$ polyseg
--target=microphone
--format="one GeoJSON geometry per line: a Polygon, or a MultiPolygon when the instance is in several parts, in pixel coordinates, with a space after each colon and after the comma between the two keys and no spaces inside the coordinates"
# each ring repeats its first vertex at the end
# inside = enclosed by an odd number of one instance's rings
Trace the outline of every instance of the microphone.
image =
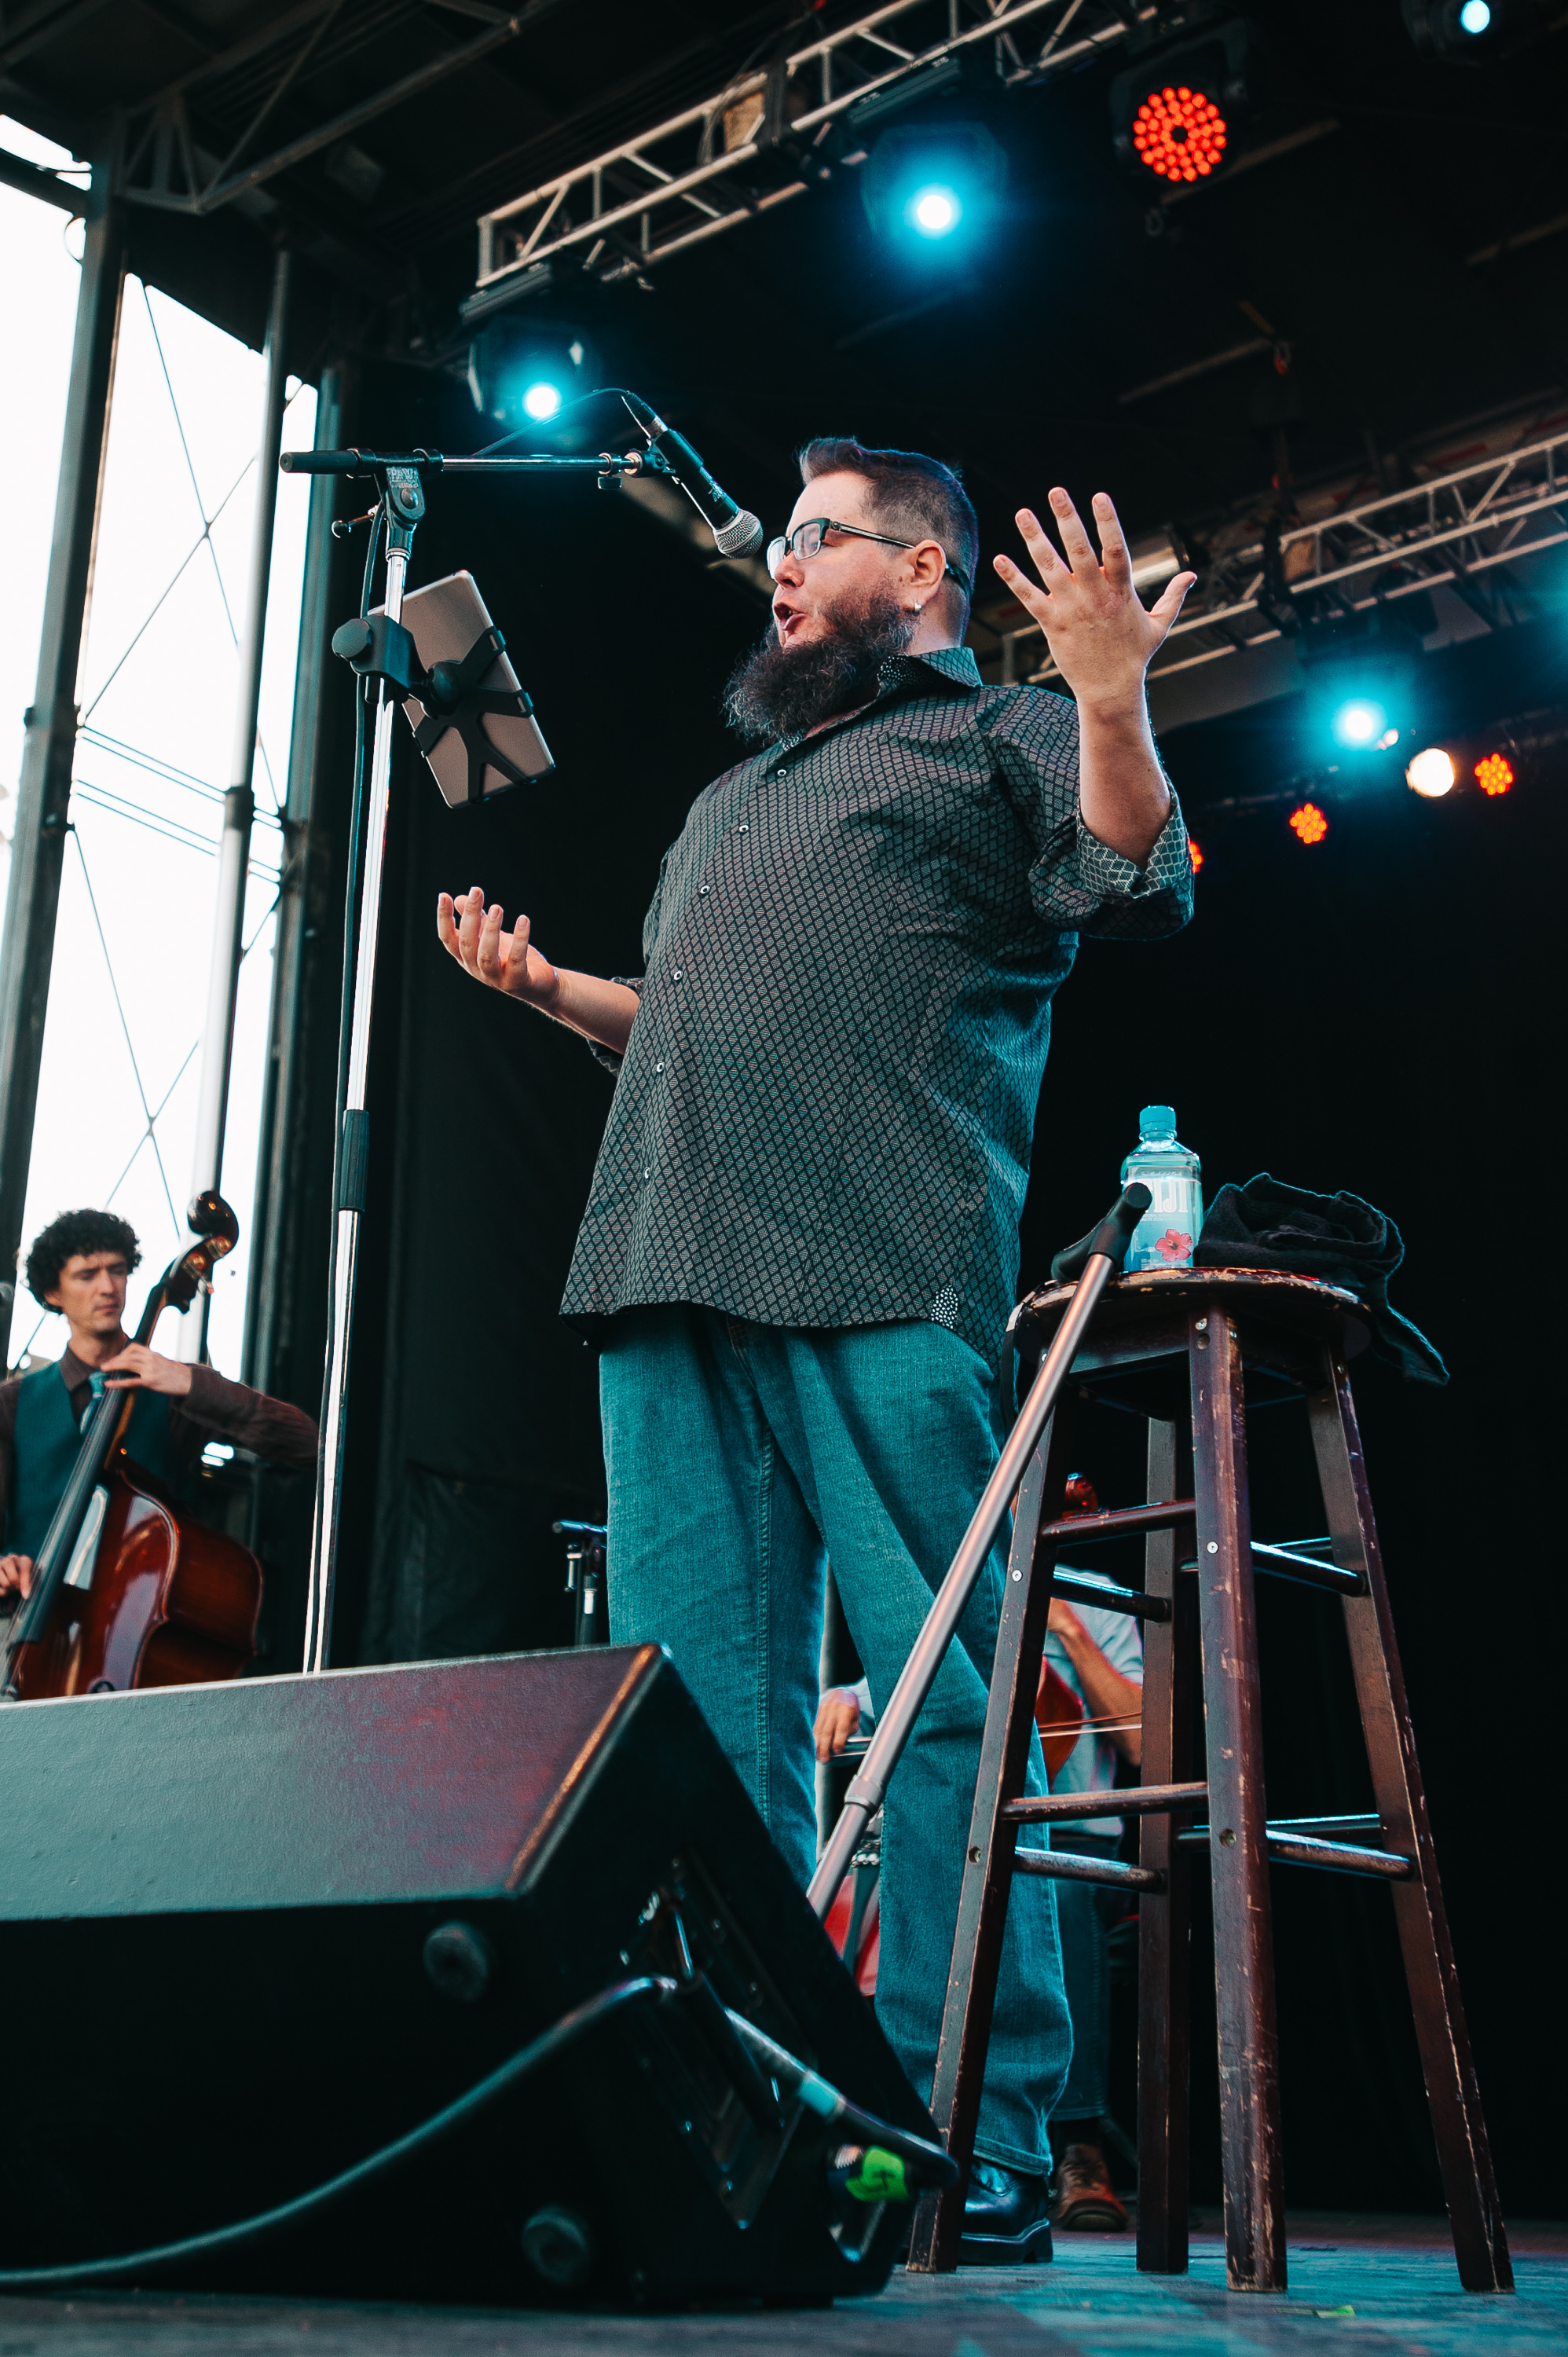
{"type": "Polygon", "coordinates": [[[622,392],[623,402],[673,479],[684,492],[713,533],[718,552],[725,557],[747,554],[760,547],[764,537],[762,524],[756,515],[739,507],[714,480],[692,446],[636,395],[622,392]]]}

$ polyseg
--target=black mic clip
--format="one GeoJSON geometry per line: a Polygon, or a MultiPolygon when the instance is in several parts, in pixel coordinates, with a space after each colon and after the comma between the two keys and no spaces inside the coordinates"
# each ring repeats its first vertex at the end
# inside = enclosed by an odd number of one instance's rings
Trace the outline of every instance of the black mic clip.
{"type": "Polygon", "coordinates": [[[632,451],[618,457],[609,452],[600,452],[600,471],[597,477],[597,487],[601,491],[620,490],[626,478],[634,475],[660,475],[675,480],[673,471],[660,450],[651,444],[642,452],[632,451]]]}

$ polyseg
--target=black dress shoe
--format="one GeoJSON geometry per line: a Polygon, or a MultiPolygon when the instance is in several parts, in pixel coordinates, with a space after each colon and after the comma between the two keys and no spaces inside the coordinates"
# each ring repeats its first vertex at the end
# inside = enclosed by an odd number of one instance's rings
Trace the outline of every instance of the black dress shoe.
{"type": "Polygon", "coordinates": [[[1009,2266],[1048,2263],[1054,2256],[1048,2209],[1048,2179],[1043,2175],[1028,2175],[990,2162],[977,2161],[972,2165],[965,2205],[960,2264],[1009,2266]]]}

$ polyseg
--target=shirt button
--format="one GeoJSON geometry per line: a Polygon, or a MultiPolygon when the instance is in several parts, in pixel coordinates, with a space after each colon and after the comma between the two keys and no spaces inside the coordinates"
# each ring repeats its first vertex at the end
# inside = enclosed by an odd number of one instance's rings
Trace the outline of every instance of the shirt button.
{"type": "Polygon", "coordinates": [[[683,977],[683,971],[678,967],[672,970],[672,979],[677,982],[681,981],[683,977]]]}
{"type": "Polygon", "coordinates": [[[650,1169],[648,1166],[643,1168],[642,1176],[645,1181],[650,1178],[650,1169]]]}
{"type": "Polygon", "coordinates": [[[738,831],[743,832],[748,832],[748,823],[741,822],[739,827],[738,831]]]}
{"type": "Polygon", "coordinates": [[[665,1063],[662,1060],[656,1062],[655,1069],[656,1073],[662,1073],[665,1069],[665,1063]]]}

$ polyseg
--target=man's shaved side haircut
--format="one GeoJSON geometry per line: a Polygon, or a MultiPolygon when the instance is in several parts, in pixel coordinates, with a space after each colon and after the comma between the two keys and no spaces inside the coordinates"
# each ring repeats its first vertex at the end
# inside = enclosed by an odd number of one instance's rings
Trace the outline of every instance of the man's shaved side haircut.
{"type": "Polygon", "coordinates": [[[57,1288],[63,1266],[72,1258],[111,1252],[124,1255],[130,1272],[138,1266],[141,1255],[136,1233],[126,1221],[106,1211],[88,1208],[60,1212],[35,1239],[26,1262],[26,1281],[39,1307],[50,1308],[44,1296],[57,1288]]]}
{"type": "MultiPolygon", "coordinates": [[[[798,455],[803,485],[832,472],[848,472],[861,477],[869,486],[868,508],[873,520],[895,538],[911,541],[937,539],[952,564],[972,585],[979,554],[979,533],[976,514],[955,469],[921,453],[864,447],[855,437],[817,437],[803,446],[798,455]]],[[[954,582],[944,583],[944,595],[958,601],[957,633],[967,625],[970,598],[954,582]]]]}

